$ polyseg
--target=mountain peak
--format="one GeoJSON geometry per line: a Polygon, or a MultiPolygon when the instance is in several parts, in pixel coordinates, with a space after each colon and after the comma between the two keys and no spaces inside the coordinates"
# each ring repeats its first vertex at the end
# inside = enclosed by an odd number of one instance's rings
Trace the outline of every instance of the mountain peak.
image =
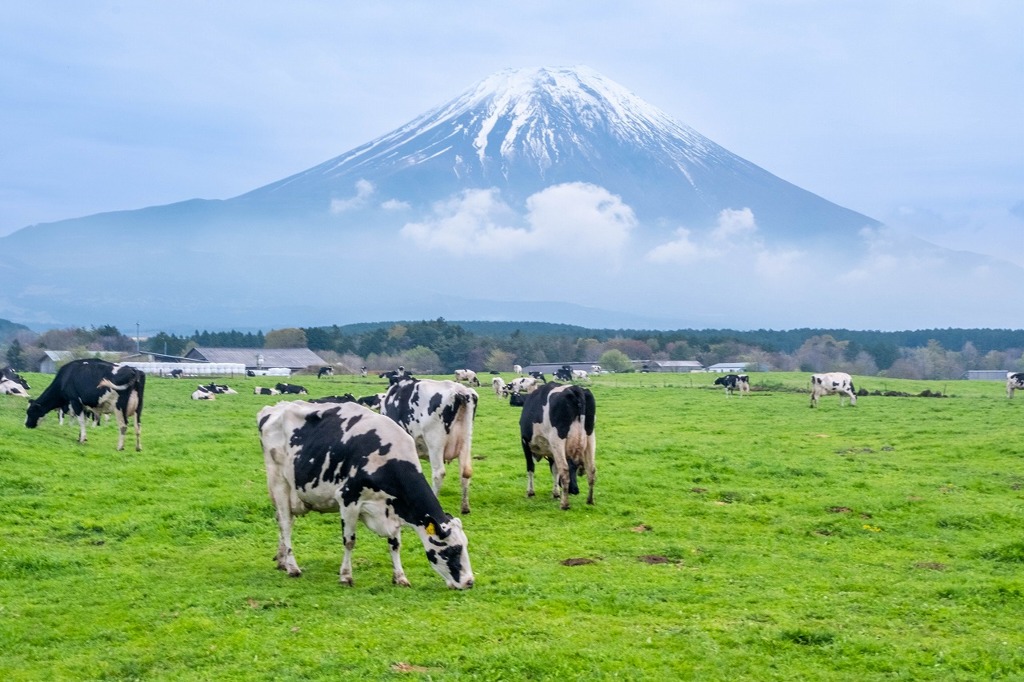
{"type": "Polygon", "coordinates": [[[582,134],[609,136],[621,144],[658,145],[670,153],[682,151],[677,145],[667,144],[666,134],[684,139],[688,143],[681,160],[684,165],[714,150],[717,146],[691,129],[681,125],[619,84],[584,66],[507,69],[488,76],[447,104],[425,115],[423,122],[469,117],[474,129],[473,146],[482,164],[492,158],[524,157],[532,160],[543,171],[558,161],[567,146],[587,145],[588,140],[582,134]]]}
{"type": "Polygon", "coordinates": [[[700,229],[713,225],[722,210],[750,208],[763,228],[783,238],[817,238],[823,229],[855,239],[859,228],[875,222],[792,185],[732,153],[601,74],[585,66],[507,69],[487,76],[445,104],[430,110],[395,130],[317,166],[239,197],[273,210],[285,206],[347,206],[357,187],[372,188],[376,195],[396,204],[426,211],[436,202],[474,189],[497,190],[511,207],[523,207],[530,196],[556,184],[583,183],[601,187],[630,205],[641,224],[675,224],[700,229]]]}

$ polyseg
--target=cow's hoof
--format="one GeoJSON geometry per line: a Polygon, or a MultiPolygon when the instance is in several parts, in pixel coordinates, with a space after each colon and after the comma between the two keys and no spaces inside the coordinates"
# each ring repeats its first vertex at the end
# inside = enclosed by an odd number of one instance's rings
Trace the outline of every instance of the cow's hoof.
{"type": "Polygon", "coordinates": [[[353,579],[351,577],[347,578],[341,578],[339,581],[341,585],[348,587],[353,587],[354,585],[353,579]]]}
{"type": "Polygon", "coordinates": [[[411,585],[407,578],[403,576],[400,578],[393,578],[393,582],[396,586],[403,587],[411,587],[411,585]]]}
{"type": "Polygon", "coordinates": [[[468,514],[470,513],[470,509],[467,505],[463,505],[461,509],[461,513],[464,514],[468,514]]]}

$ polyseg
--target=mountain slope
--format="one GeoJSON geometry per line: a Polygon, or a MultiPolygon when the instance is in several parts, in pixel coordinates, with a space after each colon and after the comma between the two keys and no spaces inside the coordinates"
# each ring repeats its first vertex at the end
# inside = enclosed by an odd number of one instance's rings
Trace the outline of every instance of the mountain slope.
{"type": "Polygon", "coordinates": [[[227,200],[195,200],[27,227],[0,240],[0,317],[38,324],[112,324],[125,328],[144,320],[153,329],[304,326],[388,319],[528,319],[596,327],[697,328],[811,327],[884,328],[1013,326],[1011,302],[1024,296],[1023,269],[970,253],[955,253],[890,230],[871,219],[801,189],[736,156],[595,72],[579,68],[510,70],[488,77],[456,98],[392,132],[308,170],[227,200]]]}
{"type": "Polygon", "coordinates": [[[751,207],[765,230],[780,238],[806,239],[826,230],[829,237],[848,236],[876,221],[836,205],[784,181],[737,156],[592,70],[581,67],[570,69],[511,69],[488,77],[449,102],[421,116],[397,130],[303,172],[243,195],[240,200],[274,205],[323,206],[350,196],[358,181],[370,182],[380,195],[422,207],[442,197],[471,188],[498,188],[510,203],[520,206],[528,197],[553,184],[582,181],[606,188],[634,209],[641,223],[650,224],[665,220],[694,227],[711,224],[722,209],[751,207]]]}

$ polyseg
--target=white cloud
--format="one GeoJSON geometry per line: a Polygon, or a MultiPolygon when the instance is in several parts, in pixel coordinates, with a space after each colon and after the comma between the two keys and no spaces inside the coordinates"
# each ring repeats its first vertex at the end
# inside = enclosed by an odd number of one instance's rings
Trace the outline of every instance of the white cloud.
{"type": "Polygon", "coordinates": [[[702,251],[699,245],[691,240],[691,231],[685,228],[679,228],[675,231],[676,239],[660,245],[649,251],[646,257],[649,261],[656,263],[687,263],[701,259],[702,251]]]}
{"type": "Polygon", "coordinates": [[[794,249],[785,250],[773,249],[766,246],[761,236],[752,210],[746,207],[742,209],[725,209],[720,212],[714,226],[703,235],[682,227],[675,230],[675,239],[659,245],[648,251],[645,257],[647,261],[657,264],[685,264],[690,265],[701,263],[712,265],[720,264],[727,259],[730,267],[760,275],[765,280],[779,281],[793,278],[805,256],[804,252],[794,249]]]}
{"type": "Polygon", "coordinates": [[[375,192],[375,187],[372,183],[364,179],[359,179],[355,184],[356,193],[355,196],[347,199],[332,199],[330,203],[330,211],[335,214],[363,207],[366,205],[375,192]]]}
{"type": "Polygon", "coordinates": [[[550,254],[599,256],[615,260],[628,241],[630,232],[636,225],[635,215],[629,206],[603,188],[585,183],[568,183],[549,187],[529,197],[526,202],[526,213],[521,217],[502,200],[498,189],[468,190],[434,206],[434,216],[422,222],[407,223],[400,234],[426,248],[442,250],[459,255],[489,256],[510,258],[533,253],[550,254]]]}
{"type": "Polygon", "coordinates": [[[411,205],[407,202],[394,199],[390,199],[381,203],[381,208],[387,211],[393,211],[408,210],[411,205]]]}
{"type": "Polygon", "coordinates": [[[750,208],[737,209],[724,209],[719,214],[717,224],[711,232],[711,238],[716,241],[723,242],[734,242],[754,238],[757,232],[757,227],[753,212],[750,208]]]}
{"type": "Polygon", "coordinates": [[[500,193],[495,189],[483,190],[466,190],[456,196],[435,204],[433,219],[423,222],[406,224],[400,231],[401,235],[428,249],[445,251],[457,255],[494,255],[520,249],[529,236],[526,230],[508,226],[516,221],[514,213],[500,198],[500,193]]]}

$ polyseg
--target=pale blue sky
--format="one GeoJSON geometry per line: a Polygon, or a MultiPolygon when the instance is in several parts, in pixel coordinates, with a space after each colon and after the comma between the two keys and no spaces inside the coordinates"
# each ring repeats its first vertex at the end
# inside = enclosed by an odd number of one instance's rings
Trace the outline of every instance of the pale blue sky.
{"type": "Polygon", "coordinates": [[[29,224],[195,198],[228,198],[317,164],[391,130],[457,94],[492,72],[509,67],[588,65],[742,157],[830,200],[947,246],[997,255],[1024,266],[1024,3],[1017,0],[856,1],[568,2],[467,3],[450,1],[353,3],[294,1],[288,3],[173,1],[82,2],[43,0],[6,5],[0,25],[0,237],[29,224]]]}

